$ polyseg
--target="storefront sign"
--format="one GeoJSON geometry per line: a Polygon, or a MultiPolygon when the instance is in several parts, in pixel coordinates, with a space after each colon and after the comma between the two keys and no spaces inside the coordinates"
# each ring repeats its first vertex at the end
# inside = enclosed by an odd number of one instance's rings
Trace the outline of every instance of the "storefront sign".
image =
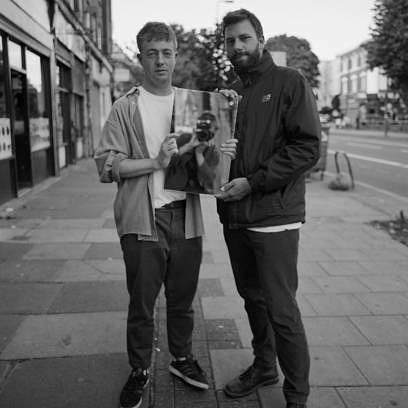
{"type": "Polygon", "coordinates": [[[0,160],[5,159],[12,157],[11,132],[10,127],[10,119],[8,118],[0,118],[0,160]]]}
{"type": "Polygon", "coordinates": [[[49,118],[43,117],[38,118],[30,118],[29,123],[30,130],[31,150],[32,152],[44,149],[49,147],[50,143],[49,118]]]}

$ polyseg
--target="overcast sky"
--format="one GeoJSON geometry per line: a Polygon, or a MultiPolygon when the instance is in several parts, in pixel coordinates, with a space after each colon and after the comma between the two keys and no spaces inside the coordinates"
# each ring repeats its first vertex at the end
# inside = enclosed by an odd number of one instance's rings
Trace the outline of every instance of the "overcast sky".
{"type": "Polygon", "coordinates": [[[322,60],[333,59],[337,55],[353,48],[369,38],[369,28],[373,23],[373,7],[376,0],[234,0],[232,5],[223,0],[112,0],[113,28],[113,38],[121,45],[131,44],[135,39],[136,34],[147,21],[163,21],[167,23],[177,23],[183,25],[185,29],[200,28],[214,28],[216,20],[221,18],[227,11],[239,8],[246,8],[257,15],[263,26],[265,38],[281,34],[293,35],[304,38],[310,42],[313,52],[322,60]]]}

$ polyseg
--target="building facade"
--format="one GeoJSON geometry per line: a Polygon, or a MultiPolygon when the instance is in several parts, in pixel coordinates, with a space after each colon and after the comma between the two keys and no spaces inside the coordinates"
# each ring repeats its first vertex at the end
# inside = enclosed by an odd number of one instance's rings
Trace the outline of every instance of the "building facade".
{"type": "Polygon", "coordinates": [[[61,169],[76,162],[81,157],[92,154],[100,136],[102,125],[108,114],[111,103],[111,78],[112,68],[107,56],[111,53],[111,11],[110,0],[3,0],[0,5],[0,204],[20,195],[48,177],[58,175],[61,169]]]}
{"type": "Polygon", "coordinates": [[[143,77],[143,69],[139,61],[135,58],[130,58],[120,46],[115,42],[113,42],[111,57],[111,61],[113,68],[113,98],[116,100],[134,86],[142,83],[143,77]]]}
{"type": "Polygon", "coordinates": [[[367,63],[367,51],[361,46],[355,48],[337,56],[335,60],[321,62],[319,68],[321,73],[319,93],[321,97],[320,109],[323,106],[331,106],[331,102],[336,95],[339,95],[340,108],[345,124],[358,127],[364,125],[375,123],[383,121],[386,114],[392,118],[398,104],[398,95],[391,91],[388,79],[379,68],[370,69],[367,63]]]}

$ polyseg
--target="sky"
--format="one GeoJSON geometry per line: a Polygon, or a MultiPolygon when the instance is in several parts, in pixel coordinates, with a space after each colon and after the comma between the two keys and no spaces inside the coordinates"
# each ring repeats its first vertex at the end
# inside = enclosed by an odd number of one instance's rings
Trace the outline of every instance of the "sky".
{"type": "Polygon", "coordinates": [[[113,32],[113,38],[122,46],[130,45],[135,42],[135,38],[137,33],[147,21],[160,21],[180,24],[187,30],[205,28],[214,28],[216,21],[220,21],[226,12],[240,8],[245,8],[254,13],[260,20],[264,30],[265,39],[280,34],[294,35],[308,40],[314,53],[322,60],[331,60],[340,54],[358,46],[370,37],[370,28],[373,24],[373,7],[376,0],[224,0],[112,0],[113,32]]]}

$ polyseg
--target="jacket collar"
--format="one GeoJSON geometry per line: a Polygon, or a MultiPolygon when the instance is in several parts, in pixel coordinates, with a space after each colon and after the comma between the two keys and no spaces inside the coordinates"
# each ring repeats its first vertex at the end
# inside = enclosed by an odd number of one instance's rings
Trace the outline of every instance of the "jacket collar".
{"type": "Polygon", "coordinates": [[[267,50],[264,50],[261,58],[259,62],[256,66],[252,68],[248,71],[240,73],[239,76],[241,80],[244,87],[248,87],[257,82],[258,79],[267,71],[272,67],[276,66],[270,54],[267,50]]]}

